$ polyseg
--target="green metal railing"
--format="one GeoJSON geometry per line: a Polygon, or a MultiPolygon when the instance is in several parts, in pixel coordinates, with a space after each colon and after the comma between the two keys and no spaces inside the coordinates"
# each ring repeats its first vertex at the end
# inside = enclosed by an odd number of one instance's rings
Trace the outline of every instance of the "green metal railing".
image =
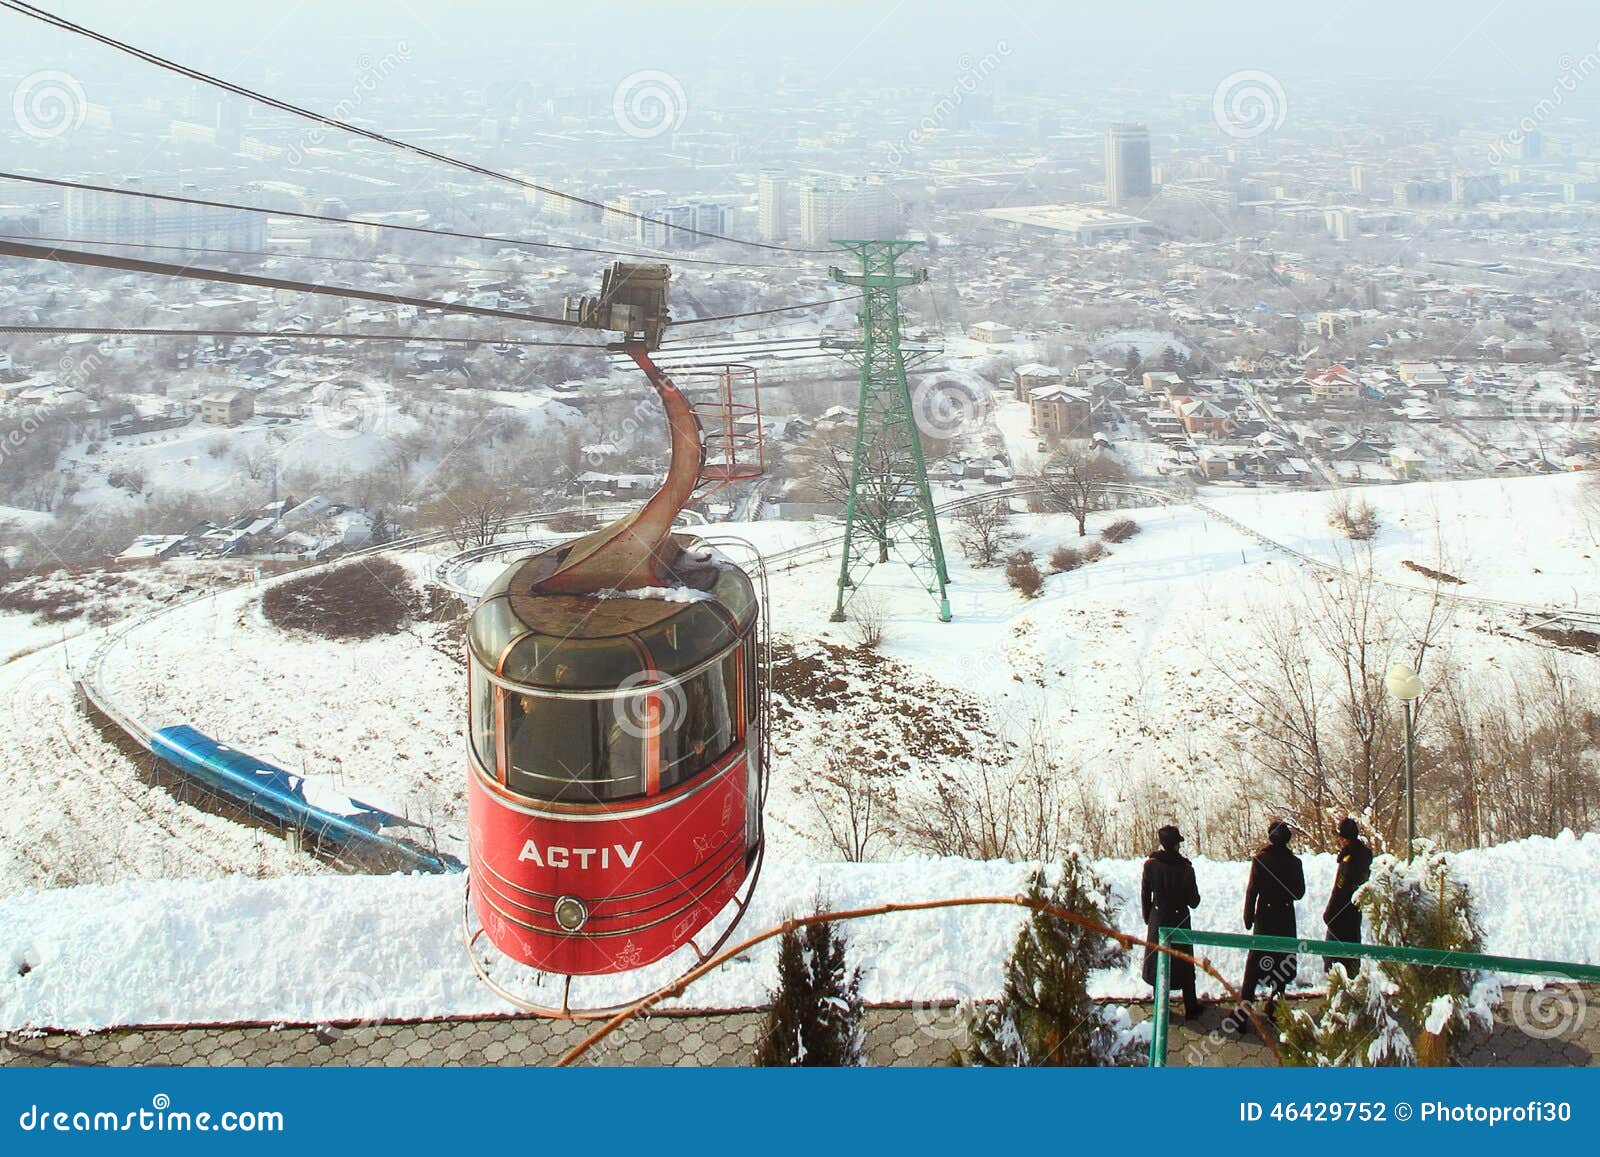
{"type": "MultiPolygon", "coordinates": [[[[1364,944],[1349,942],[1209,931],[1163,926],[1158,931],[1158,943],[1163,946],[1184,945],[1268,951],[1279,954],[1318,955],[1337,958],[1351,958],[1482,971],[1558,977],[1567,980],[1600,982],[1600,966],[1576,963],[1412,947],[1364,944]]],[[[1155,993],[1149,1060],[1150,1067],[1166,1067],[1170,1016],[1169,1007],[1172,955],[1162,951],[1157,955],[1155,993]]]]}

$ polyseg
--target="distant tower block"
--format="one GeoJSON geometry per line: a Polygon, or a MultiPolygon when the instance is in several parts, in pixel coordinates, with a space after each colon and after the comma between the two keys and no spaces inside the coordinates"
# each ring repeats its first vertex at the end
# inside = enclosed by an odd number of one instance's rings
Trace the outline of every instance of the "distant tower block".
{"type": "Polygon", "coordinates": [[[892,240],[845,240],[833,242],[860,258],[859,274],[830,267],[832,280],[862,289],[860,346],[845,355],[860,367],[860,396],[837,599],[832,621],[844,621],[845,603],[857,584],[859,573],[895,554],[910,567],[937,604],[941,621],[949,621],[948,574],[906,376],[906,354],[901,345],[898,289],[926,282],[926,269],[904,274],[896,273],[896,259],[916,242],[892,240]]]}
{"type": "Polygon", "coordinates": [[[1147,200],[1152,194],[1152,173],[1150,139],[1147,125],[1134,123],[1119,123],[1108,126],[1105,143],[1106,201],[1114,209],[1133,202],[1147,200]]]}

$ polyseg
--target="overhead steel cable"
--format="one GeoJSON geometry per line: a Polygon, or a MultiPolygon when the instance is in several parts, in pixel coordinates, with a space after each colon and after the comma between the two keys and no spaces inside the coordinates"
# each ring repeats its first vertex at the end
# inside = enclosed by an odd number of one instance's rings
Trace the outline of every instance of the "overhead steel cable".
{"type": "Polygon", "coordinates": [[[668,323],[669,328],[787,312],[820,307],[836,303],[860,299],[866,295],[859,293],[784,306],[729,314],[689,318],[668,323]]]}
{"type": "Polygon", "coordinates": [[[392,260],[374,258],[321,256],[308,253],[287,253],[259,250],[244,250],[183,245],[169,245],[144,242],[123,242],[84,238],[74,238],[17,234],[0,234],[0,240],[35,242],[104,248],[133,249],[236,257],[260,260],[304,261],[331,264],[353,264],[402,269],[439,270],[458,274],[489,273],[523,276],[526,270],[503,267],[460,265],[392,260]]]}
{"type": "MultiPolygon", "coordinates": [[[[401,304],[474,316],[497,317],[512,320],[581,328],[580,322],[565,318],[473,306],[348,287],[338,287],[229,271],[151,261],[89,251],[0,240],[0,255],[113,270],[311,293],[392,304],[401,304]]],[[[843,297],[705,318],[695,318],[668,324],[674,326],[726,320],[820,307],[861,295],[848,295],[843,297]]]]}
{"type": "Polygon", "coordinates": [[[305,332],[285,330],[188,329],[182,328],[0,325],[0,334],[44,336],[68,336],[210,338],[314,341],[318,342],[383,341],[423,344],[471,345],[525,347],[580,348],[607,352],[611,346],[601,343],[522,339],[492,335],[481,337],[437,336],[391,333],[353,332],[305,332]]]}
{"type": "MultiPolygon", "coordinates": [[[[662,261],[662,255],[472,233],[453,230],[312,213],[303,211],[275,209],[237,203],[64,180],[0,170],[0,179],[58,188],[131,197],[162,202],[223,209],[291,219],[345,225],[490,243],[510,247],[596,254],[611,257],[624,257],[647,261],[662,261]]],[[[703,258],[681,257],[674,255],[669,259],[676,263],[689,263],[746,269],[770,269],[783,267],[703,258]]]]}
{"type": "Polygon", "coordinates": [[[478,317],[489,317],[574,328],[581,327],[577,321],[516,311],[412,297],[379,291],[334,286],[213,269],[185,266],[106,254],[5,241],[0,241],[0,257],[11,257],[128,272],[313,294],[418,308],[478,317]]]}
{"type": "Polygon", "coordinates": [[[672,223],[550,187],[414,144],[284,101],[171,60],[76,23],[21,0],[0,0],[0,6],[57,28],[87,38],[165,70],[282,111],[348,133],[484,177],[513,184],[530,191],[686,234],[775,252],[823,254],[831,250],[806,250],[770,243],[747,240],[672,223]]]}

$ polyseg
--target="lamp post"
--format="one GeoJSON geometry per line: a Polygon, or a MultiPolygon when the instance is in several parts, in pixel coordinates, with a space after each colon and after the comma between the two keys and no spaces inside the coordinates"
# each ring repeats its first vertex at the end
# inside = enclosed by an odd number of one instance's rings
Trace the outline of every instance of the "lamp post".
{"type": "Polygon", "coordinates": [[[1417,672],[1408,665],[1398,663],[1387,672],[1385,679],[1387,690],[1402,706],[1404,748],[1404,777],[1406,836],[1406,858],[1408,862],[1412,860],[1416,833],[1415,761],[1414,752],[1414,721],[1415,703],[1423,691],[1423,684],[1417,672]]]}

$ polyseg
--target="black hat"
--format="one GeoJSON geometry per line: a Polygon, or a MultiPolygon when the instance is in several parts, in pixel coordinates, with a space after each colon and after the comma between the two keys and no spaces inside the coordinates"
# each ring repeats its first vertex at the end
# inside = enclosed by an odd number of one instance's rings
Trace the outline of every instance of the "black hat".
{"type": "Polygon", "coordinates": [[[1276,845],[1287,846],[1292,836],[1292,828],[1287,822],[1280,820],[1272,823],[1269,827],[1268,832],[1269,842],[1276,845]]]}
{"type": "Polygon", "coordinates": [[[1162,848],[1169,850],[1175,850],[1184,839],[1179,829],[1173,825],[1165,825],[1159,829],[1157,833],[1158,841],[1162,848]]]}
{"type": "Polygon", "coordinates": [[[1338,834],[1343,838],[1349,840],[1356,840],[1361,832],[1357,820],[1352,817],[1347,817],[1338,824],[1338,834]]]}

